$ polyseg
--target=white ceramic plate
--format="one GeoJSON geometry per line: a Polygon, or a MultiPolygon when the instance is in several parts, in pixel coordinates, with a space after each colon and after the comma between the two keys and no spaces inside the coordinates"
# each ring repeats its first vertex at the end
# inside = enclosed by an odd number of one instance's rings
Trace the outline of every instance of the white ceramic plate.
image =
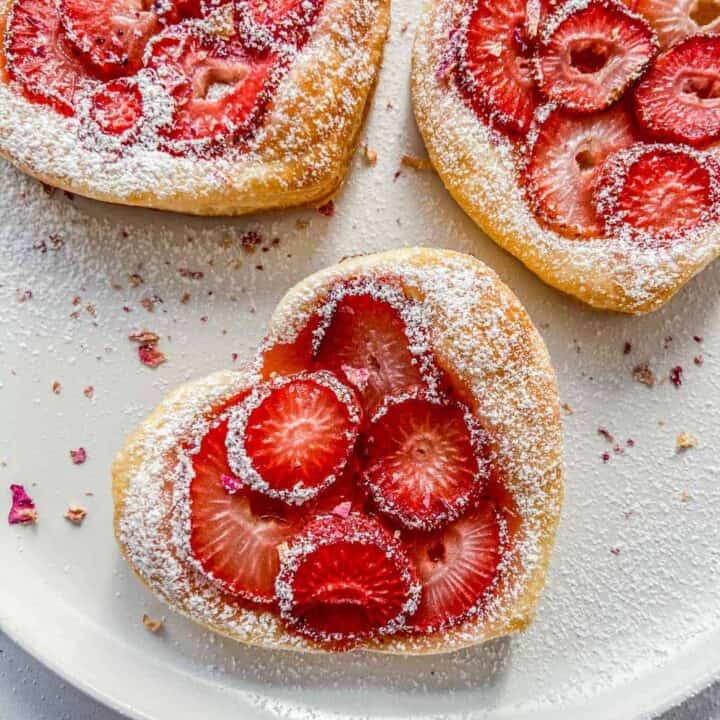
{"type": "Polygon", "coordinates": [[[359,153],[333,219],[308,210],[230,222],[193,219],[107,206],[53,193],[3,164],[0,168],[0,459],[0,502],[9,504],[8,484],[25,483],[39,504],[38,527],[0,526],[0,627],[39,658],[94,696],[134,717],[173,720],[196,718],[513,718],[640,718],[658,711],[707,682],[720,666],[720,486],[716,439],[719,433],[720,265],[708,269],[662,311],[637,319],[594,313],[546,287],[483,236],[456,207],[433,174],[407,168],[394,180],[403,153],[423,154],[408,100],[409,57],[417,2],[397,6],[383,73],[365,137],[378,154],[378,166],[368,167],[359,153]],[[565,416],[567,488],[563,519],[547,588],[534,626],[524,635],[446,657],[405,659],[355,654],[315,657],[259,651],[217,639],[170,613],[164,632],[153,636],[141,625],[141,614],[168,614],[135,580],[121,558],[112,537],[109,469],[113,456],[136,423],[177,383],[231,364],[234,351],[244,356],[258,341],[274,304],[292,283],[345,255],[421,243],[471,252],[493,266],[520,297],[545,336],[557,368],[563,399],[575,412],[565,416]],[[168,363],[153,371],[140,365],[127,334],[144,326],[161,334],[168,363]],[[632,367],[647,361],[662,382],[651,389],[632,380],[632,367]],[[83,527],[72,527],[61,515],[72,501],[81,501],[90,511],[83,527]],[[267,251],[244,252],[239,239],[248,230],[260,231],[267,251]],[[698,436],[698,448],[677,455],[674,440],[682,430],[698,436]],[[597,431],[604,425],[626,448],[620,456],[597,431]],[[85,465],[71,465],[68,450],[82,446],[89,452],[85,465]],[[667,379],[670,367],[683,366],[683,385],[677,389],[667,379]],[[150,313],[139,302],[152,295],[162,299],[150,313]],[[180,267],[204,273],[200,280],[181,276],[180,267]],[[127,277],[136,272],[144,281],[134,288],[127,277]],[[63,385],[59,396],[50,391],[55,379],[63,385]],[[92,384],[93,400],[82,394],[92,384]],[[17,302],[27,289],[33,298],[17,302]]]}

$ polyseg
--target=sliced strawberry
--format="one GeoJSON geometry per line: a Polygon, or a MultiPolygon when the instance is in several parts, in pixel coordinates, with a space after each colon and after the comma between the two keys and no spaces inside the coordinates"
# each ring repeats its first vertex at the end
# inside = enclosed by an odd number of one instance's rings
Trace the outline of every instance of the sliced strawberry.
{"type": "Polygon", "coordinates": [[[385,395],[409,392],[432,382],[432,362],[427,355],[427,332],[416,308],[404,295],[402,290],[392,285],[367,280],[361,282],[337,285],[330,293],[328,301],[318,313],[325,320],[315,331],[315,359],[318,365],[329,369],[346,378],[361,394],[364,407],[369,414],[377,408],[385,395]]]}
{"type": "Polygon", "coordinates": [[[32,100],[48,104],[64,115],[73,115],[75,94],[88,74],[69,43],[65,40],[57,8],[53,0],[19,0],[11,8],[8,20],[5,42],[7,64],[10,77],[20,83],[26,96],[32,100]]]}
{"type": "Polygon", "coordinates": [[[606,108],[618,99],[629,85],[643,73],[657,51],[657,40],[653,31],[644,19],[628,10],[625,5],[614,0],[582,0],[564,4],[541,25],[538,38],[536,70],[539,88],[547,98],[577,112],[592,112],[606,108]]]}
{"type": "Polygon", "coordinates": [[[720,28],[720,4],[715,0],[638,0],[637,11],[646,17],[656,32],[662,47],[669,47],[688,36],[700,33],[718,32],[720,28]]]}
{"type": "Polygon", "coordinates": [[[498,569],[501,559],[501,525],[492,506],[484,505],[482,507],[432,535],[419,535],[412,540],[409,553],[415,564],[422,587],[421,600],[417,611],[409,622],[411,629],[421,632],[432,632],[461,622],[481,610],[484,597],[498,575],[498,569]]]}
{"type": "Polygon", "coordinates": [[[158,22],[158,16],[147,8],[147,0],[59,0],[59,9],[67,37],[82,54],[91,68],[105,79],[134,74],[142,65],[143,51],[158,22]]]}
{"type": "Polygon", "coordinates": [[[612,153],[633,143],[635,139],[629,113],[620,105],[600,114],[589,116],[573,116],[559,109],[551,110],[545,119],[540,122],[531,142],[527,164],[522,177],[531,206],[541,222],[567,236],[577,238],[590,238],[601,234],[602,227],[596,216],[592,199],[594,180],[604,160],[612,153]]]}
{"type": "Polygon", "coordinates": [[[478,115],[489,120],[500,128],[523,135],[529,127],[538,102],[531,66],[531,47],[526,34],[526,0],[509,0],[501,2],[494,0],[479,0],[469,19],[465,44],[461,45],[458,66],[458,77],[460,88],[478,115]]]}
{"type": "Polygon", "coordinates": [[[367,431],[364,443],[366,461],[363,479],[378,509],[407,528],[428,531],[442,527],[460,516],[480,493],[487,472],[482,457],[482,432],[469,410],[458,403],[446,403],[425,398],[400,396],[386,402],[367,431]]]}
{"type": "Polygon", "coordinates": [[[121,135],[128,134],[137,129],[143,115],[143,105],[142,96],[136,82],[130,79],[125,78],[114,80],[99,87],[91,96],[90,117],[99,128],[105,133],[113,135],[121,135]]]}
{"type": "Polygon", "coordinates": [[[324,0],[235,0],[236,22],[239,34],[248,38],[253,46],[272,47],[276,42],[287,43],[298,46],[306,41],[324,4],[324,0]]]}
{"type": "Polygon", "coordinates": [[[401,629],[407,618],[417,607],[419,592],[415,571],[400,545],[387,530],[371,518],[353,514],[345,517],[336,514],[317,518],[296,538],[282,555],[281,568],[276,584],[276,592],[282,617],[300,633],[320,641],[345,642],[371,636],[391,634],[401,629]]]}
{"type": "Polygon", "coordinates": [[[276,379],[257,386],[243,401],[231,409],[227,442],[228,458],[235,475],[244,485],[269,496],[290,503],[301,504],[314,497],[334,482],[346,465],[355,445],[362,417],[362,411],[354,391],[327,371],[309,374],[305,373],[276,379]]]}
{"type": "Polygon", "coordinates": [[[701,225],[718,219],[719,201],[720,166],[713,156],[686,147],[669,145],[646,145],[640,143],[609,158],[597,180],[595,202],[609,232],[618,235],[627,235],[636,240],[649,243],[677,238],[701,225]]]}
{"type": "Polygon", "coordinates": [[[211,141],[220,141],[230,136],[245,136],[259,120],[269,98],[269,90],[280,66],[269,52],[261,55],[249,51],[237,37],[226,40],[219,36],[209,36],[193,23],[183,23],[164,32],[151,43],[148,66],[157,69],[161,81],[175,101],[176,105],[171,126],[161,132],[180,152],[199,142],[201,148],[211,141]]]}
{"type": "Polygon", "coordinates": [[[683,41],[660,56],[634,92],[636,116],[641,127],[653,138],[671,142],[681,142],[696,146],[703,145],[720,138],[720,36],[695,36],[683,41]]]}
{"type": "Polygon", "coordinates": [[[289,540],[305,522],[297,511],[284,504],[253,492],[245,487],[231,495],[223,486],[233,474],[227,462],[225,444],[228,423],[224,422],[209,432],[202,442],[198,453],[192,457],[194,476],[190,485],[190,548],[195,562],[201,570],[228,591],[257,602],[272,602],[274,595],[274,584],[279,568],[278,545],[289,540]]]}

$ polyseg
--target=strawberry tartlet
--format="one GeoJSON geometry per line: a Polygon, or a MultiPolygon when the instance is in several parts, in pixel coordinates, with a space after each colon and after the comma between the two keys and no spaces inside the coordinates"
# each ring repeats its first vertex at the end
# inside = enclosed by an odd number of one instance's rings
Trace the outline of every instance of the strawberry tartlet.
{"type": "Polygon", "coordinates": [[[389,20],[389,0],[51,0],[0,0],[0,24],[3,40],[0,56],[0,154],[28,173],[53,186],[101,200],[205,215],[234,214],[306,204],[322,204],[337,190],[346,173],[378,71],[389,20]]]}
{"type": "Polygon", "coordinates": [[[715,34],[720,20],[716,4],[667,0],[430,0],[426,5],[414,44],[412,81],[414,111],[432,161],[450,193],[487,234],[549,284],[599,308],[639,314],[658,308],[720,253],[720,35],[715,34]]]}
{"type": "Polygon", "coordinates": [[[268,335],[254,359],[241,370],[220,372],[177,389],[135,431],[113,465],[116,535],[124,555],[141,580],[174,609],[213,630],[242,642],[273,648],[328,652],[358,648],[400,654],[444,653],[524,629],[532,619],[545,578],[562,501],[561,437],[556,379],[544,343],[518,301],[493,272],[471,257],[447,251],[409,249],[351,259],[311,276],[289,291],[273,314],[268,335]]]}

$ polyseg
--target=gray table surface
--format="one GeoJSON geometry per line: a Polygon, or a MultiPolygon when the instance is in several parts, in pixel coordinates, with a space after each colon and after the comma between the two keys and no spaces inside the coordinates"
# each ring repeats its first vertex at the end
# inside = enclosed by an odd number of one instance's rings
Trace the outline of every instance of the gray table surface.
{"type": "MultiPolygon", "coordinates": [[[[123,716],[101,705],[65,682],[26,653],[0,632],[0,720],[123,720],[123,716]]],[[[666,713],[659,720],[720,720],[720,683],[709,688],[677,708],[666,713]]]]}

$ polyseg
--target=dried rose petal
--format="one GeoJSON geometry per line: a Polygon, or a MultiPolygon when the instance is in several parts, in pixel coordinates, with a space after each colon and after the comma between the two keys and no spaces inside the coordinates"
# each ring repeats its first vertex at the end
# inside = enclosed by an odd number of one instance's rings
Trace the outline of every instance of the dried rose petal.
{"type": "Polygon", "coordinates": [[[92,386],[88,386],[83,390],[83,394],[89,399],[92,399],[94,395],[94,387],[92,386]]]}
{"type": "Polygon", "coordinates": [[[222,473],[221,476],[221,481],[225,490],[229,493],[232,494],[236,493],[244,485],[241,480],[234,476],[222,473]]]}
{"type": "Polygon", "coordinates": [[[345,518],[350,514],[351,506],[352,505],[351,501],[344,501],[333,508],[332,514],[345,518]]]}
{"type": "Polygon", "coordinates": [[[82,447],[80,447],[76,450],[69,450],[71,459],[74,464],[82,464],[86,461],[87,457],[86,450],[82,447]]]}
{"type": "Polygon", "coordinates": [[[76,525],[81,525],[87,514],[87,510],[81,506],[75,505],[70,505],[64,514],[64,518],[76,525]]]}
{"type": "Polygon", "coordinates": [[[333,200],[329,200],[328,202],[318,207],[317,210],[321,215],[328,217],[333,217],[335,210],[335,208],[333,200]]]}
{"type": "Polygon", "coordinates": [[[139,360],[145,365],[152,368],[156,368],[160,365],[166,362],[166,356],[160,351],[152,345],[141,345],[138,349],[139,360]]]}
{"type": "Polygon", "coordinates": [[[15,524],[27,524],[36,523],[38,519],[35,503],[27,493],[22,485],[16,484],[10,484],[10,490],[12,493],[12,504],[8,516],[8,523],[12,525],[15,524]]]}

